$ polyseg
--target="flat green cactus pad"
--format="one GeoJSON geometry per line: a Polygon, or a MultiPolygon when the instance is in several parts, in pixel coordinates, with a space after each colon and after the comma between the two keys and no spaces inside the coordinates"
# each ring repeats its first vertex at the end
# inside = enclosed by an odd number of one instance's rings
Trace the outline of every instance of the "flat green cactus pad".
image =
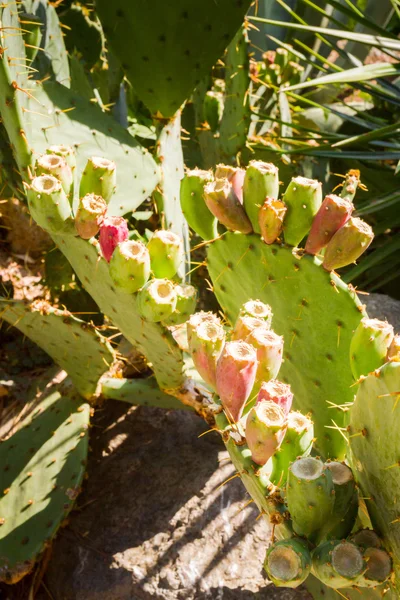
{"type": "Polygon", "coordinates": [[[14,583],[30,571],[35,561],[55,534],[71,508],[79,492],[85,470],[88,445],[88,430],[90,411],[88,404],[82,404],[80,399],[63,395],[52,387],[34,407],[32,411],[22,423],[18,431],[0,445],[0,581],[14,583]]]}
{"type": "Polygon", "coordinates": [[[257,236],[228,233],[208,247],[208,267],[217,298],[231,323],[235,321],[242,303],[250,299],[258,299],[271,305],[273,312],[273,330],[285,337],[284,361],[278,377],[291,385],[295,396],[295,407],[305,414],[311,413],[315,424],[316,446],[324,457],[343,458],[346,450],[345,440],[340,432],[326,427],[345,426],[345,412],[333,405],[343,405],[353,400],[352,378],[349,362],[349,348],[352,334],[364,314],[362,307],[355,294],[334,274],[329,274],[320,267],[318,259],[308,256],[297,258],[292,252],[292,248],[277,245],[267,246],[257,236]]]}
{"type": "Polygon", "coordinates": [[[307,579],[304,584],[308,591],[315,600],[337,600],[342,597],[348,600],[382,600],[383,598],[386,600],[396,600],[396,598],[390,590],[388,592],[388,585],[384,584],[375,588],[355,588],[354,590],[346,588],[341,589],[339,594],[337,590],[330,588],[325,585],[312,575],[310,575],[307,579]]]}
{"type": "Polygon", "coordinates": [[[80,394],[85,398],[89,398],[95,394],[99,379],[110,367],[113,361],[113,352],[106,339],[97,332],[95,328],[87,323],[76,318],[68,312],[52,308],[49,304],[43,301],[30,304],[19,301],[0,300],[0,317],[12,325],[16,327],[48,353],[59,366],[67,372],[80,394]]]}
{"type": "Polygon", "coordinates": [[[192,408],[171,395],[166,394],[160,390],[154,377],[144,379],[105,378],[102,381],[102,393],[104,397],[125,402],[133,405],[150,406],[155,406],[167,409],[179,409],[192,410],[192,408]]]}
{"type": "Polygon", "coordinates": [[[250,0],[238,0],[233,3],[229,0],[198,0],[194,1],[178,0],[172,3],[164,0],[137,0],[133,2],[126,0],[96,0],[96,8],[102,23],[104,32],[114,53],[118,56],[128,78],[138,95],[154,114],[158,112],[165,117],[171,117],[191,93],[202,77],[206,75],[217,61],[241,24],[244,16],[250,4],[250,0]]]}
{"type": "Polygon", "coordinates": [[[376,374],[372,373],[360,383],[355,402],[350,411],[350,420],[349,435],[351,464],[357,480],[366,498],[369,514],[374,527],[383,538],[393,558],[397,581],[399,581],[400,567],[400,502],[399,491],[400,483],[399,442],[400,420],[400,362],[391,362],[384,365],[376,374]]]}
{"type": "Polygon", "coordinates": [[[114,120],[103,113],[100,109],[58,83],[47,82],[42,86],[35,87],[32,91],[34,98],[29,99],[29,109],[34,112],[31,118],[27,112],[27,133],[30,144],[38,154],[44,153],[50,145],[62,143],[76,148],[78,178],[80,176],[89,157],[98,156],[113,160],[117,167],[117,189],[109,204],[109,213],[115,215],[122,215],[134,210],[151,194],[159,180],[159,169],[151,155],[123,128],[114,120]]]}

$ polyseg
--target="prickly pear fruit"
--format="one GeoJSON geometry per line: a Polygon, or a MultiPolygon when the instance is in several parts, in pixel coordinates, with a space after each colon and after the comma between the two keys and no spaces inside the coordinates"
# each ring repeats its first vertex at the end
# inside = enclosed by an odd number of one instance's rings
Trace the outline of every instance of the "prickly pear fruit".
{"type": "Polygon", "coordinates": [[[265,322],[265,326],[269,329],[271,325],[273,315],[271,307],[259,300],[249,300],[243,304],[240,310],[240,316],[250,316],[250,317],[263,319],[265,322]]]}
{"type": "Polygon", "coordinates": [[[308,236],[305,247],[306,253],[314,255],[318,253],[321,249],[325,247],[333,236],[349,219],[355,206],[350,202],[333,194],[326,196],[312,224],[311,230],[308,236]]]}
{"type": "Polygon", "coordinates": [[[357,380],[363,375],[365,376],[382,366],[386,361],[388,350],[393,342],[394,334],[393,327],[389,323],[375,319],[363,318],[355,331],[350,344],[350,361],[353,377],[357,380]]]}
{"type": "Polygon", "coordinates": [[[108,204],[116,188],[116,166],[113,161],[100,157],[91,157],[88,160],[81,177],[79,193],[80,197],[84,196],[88,193],[93,193],[102,196],[108,204]]]}
{"type": "Polygon", "coordinates": [[[175,289],[177,298],[177,302],[175,310],[170,317],[163,322],[169,326],[177,325],[186,322],[195,309],[197,301],[197,291],[195,287],[191,285],[183,283],[175,286],[175,289]]]}
{"type": "Polygon", "coordinates": [[[75,234],[74,224],[72,219],[71,206],[59,180],[51,175],[42,175],[33,179],[27,194],[30,213],[38,225],[50,233],[56,234],[63,233],[68,233],[75,234]]]}
{"type": "Polygon", "coordinates": [[[284,219],[287,209],[284,203],[278,200],[269,197],[265,199],[258,213],[258,218],[259,228],[263,241],[268,244],[274,243],[280,235],[282,231],[284,219]]]}
{"type": "Polygon", "coordinates": [[[274,379],[263,383],[260,388],[257,398],[257,403],[264,401],[271,401],[278,405],[283,411],[285,415],[288,415],[291,409],[293,398],[293,394],[290,385],[286,384],[274,379]]]}
{"type": "Polygon", "coordinates": [[[396,334],[394,337],[392,342],[389,347],[387,355],[387,360],[389,361],[393,360],[400,361],[400,335],[396,334]]]}
{"type": "Polygon", "coordinates": [[[382,546],[382,542],[380,538],[376,532],[370,529],[362,529],[350,536],[349,540],[358,546],[364,548],[364,549],[369,548],[379,548],[382,546]]]}
{"type": "Polygon", "coordinates": [[[228,229],[246,234],[252,232],[251,224],[247,216],[239,199],[233,191],[231,183],[226,179],[217,179],[216,181],[207,183],[204,189],[204,198],[207,206],[213,215],[228,229]]]}
{"type": "Polygon", "coordinates": [[[205,240],[210,240],[216,238],[218,234],[217,226],[218,222],[214,215],[209,210],[204,199],[204,188],[205,184],[211,182],[213,178],[211,171],[206,171],[198,169],[194,169],[186,173],[185,177],[181,180],[180,196],[181,209],[189,225],[199,236],[205,240]]]}
{"type": "Polygon", "coordinates": [[[143,318],[151,322],[159,322],[164,320],[170,316],[176,308],[177,299],[174,283],[167,279],[153,279],[146,284],[137,294],[137,304],[138,310],[143,318]]]}
{"type": "Polygon", "coordinates": [[[80,199],[75,218],[75,225],[78,235],[83,239],[89,239],[97,234],[107,211],[107,205],[102,197],[92,194],[88,194],[81,199],[80,199]]]}
{"type": "Polygon", "coordinates": [[[216,132],[218,129],[220,120],[222,116],[224,105],[224,97],[222,93],[217,91],[207,91],[204,98],[203,105],[204,116],[212,132],[216,132]]]}
{"type": "Polygon", "coordinates": [[[59,145],[53,145],[49,147],[46,151],[47,154],[52,154],[63,157],[66,162],[74,173],[76,166],[76,159],[75,152],[73,147],[66,145],[63,144],[59,145]]]}
{"type": "Polygon", "coordinates": [[[264,568],[270,580],[276,587],[284,587],[295,588],[302,584],[307,578],[311,570],[312,561],[307,542],[301,538],[293,538],[285,540],[281,540],[271,545],[267,552],[264,564],[264,568]]]}
{"type": "Polygon", "coordinates": [[[147,245],[151,260],[151,268],[156,278],[171,278],[176,274],[183,259],[184,253],[182,239],[172,231],[160,230],[154,233],[147,245]]]}
{"type": "Polygon", "coordinates": [[[129,232],[126,220],[124,218],[111,216],[112,217],[105,217],[100,225],[100,231],[99,240],[100,246],[103,256],[107,262],[110,262],[113,253],[117,245],[121,242],[125,241],[129,237],[129,232]]]}
{"type": "Polygon", "coordinates": [[[29,63],[33,62],[40,48],[42,37],[42,30],[44,25],[40,19],[34,14],[20,13],[19,16],[21,27],[21,31],[23,38],[25,49],[25,54],[27,62],[29,63]]]}
{"type": "Polygon", "coordinates": [[[310,229],[314,218],[320,208],[322,201],[322,190],[321,183],[316,180],[309,179],[299,176],[292,179],[285,192],[283,199],[287,207],[287,212],[283,226],[285,242],[289,245],[296,246],[301,242],[310,229]]]}
{"type": "Polygon", "coordinates": [[[237,168],[234,173],[229,179],[230,184],[231,182],[233,192],[238,199],[241,205],[243,205],[243,188],[246,170],[245,169],[237,168]]]}
{"type": "Polygon", "coordinates": [[[329,587],[337,589],[350,587],[356,584],[358,579],[366,569],[367,565],[363,557],[362,550],[351,542],[335,540],[336,541],[328,541],[318,546],[312,553],[313,567],[313,572],[319,580],[329,587]]]}
{"type": "Polygon", "coordinates": [[[356,583],[357,587],[362,587],[373,588],[388,580],[392,572],[392,557],[383,549],[373,548],[368,548],[364,551],[363,556],[367,566],[365,572],[358,578],[356,583]]]}
{"type": "Polygon", "coordinates": [[[360,182],[360,171],[355,169],[347,172],[345,179],[343,183],[343,189],[342,187],[341,197],[351,202],[353,200],[357,190],[357,188],[360,182]]]}
{"type": "Polygon", "coordinates": [[[257,328],[252,331],[246,340],[250,344],[256,348],[257,352],[258,365],[256,377],[256,382],[261,385],[262,382],[267,382],[276,377],[282,364],[283,352],[283,339],[284,338],[265,328],[257,328]]]}
{"type": "Polygon", "coordinates": [[[44,154],[37,159],[36,166],[36,171],[38,175],[51,175],[57,178],[61,183],[64,191],[71,202],[72,202],[73,181],[73,174],[71,169],[63,157],[53,154],[44,154]]]}
{"type": "Polygon", "coordinates": [[[125,292],[131,294],[143,287],[148,280],[150,275],[150,258],[149,253],[145,245],[139,241],[127,240],[117,245],[111,257],[110,264],[110,275],[116,287],[125,292]]]}
{"type": "Polygon", "coordinates": [[[215,179],[219,180],[223,180],[227,179],[230,182],[233,176],[236,172],[237,171],[237,167],[233,167],[229,165],[219,164],[217,164],[215,170],[215,179]]]}
{"type": "Polygon", "coordinates": [[[239,315],[238,319],[236,320],[234,328],[232,332],[231,339],[234,340],[241,340],[245,341],[246,339],[254,329],[260,328],[267,328],[267,323],[263,319],[246,316],[239,315]]]}
{"type": "Polygon", "coordinates": [[[262,401],[252,408],[247,415],[245,434],[247,444],[251,452],[253,461],[261,466],[266,464],[279,447],[284,437],[287,423],[284,412],[280,409],[278,405],[269,401],[262,401]]]}
{"type": "Polygon", "coordinates": [[[216,389],[229,419],[236,423],[239,420],[243,412],[244,407],[254,385],[257,368],[257,357],[256,350],[251,345],[241,341],[226,342],[217,363],[216,374],[216,389]]]}
{"type": "Polygon", "coordinates": [[[244,198],[243,202],[246,213],[250,220],[254,232],[261,233],[261,227],[259,221],[259,212],[267,197],[276,200],[279,194],[279,180],[278,169],[274,164],[255,160],[249,162],[246,172],[243,189],[244,198]]]}
{"type": "Polygon", "coordinates": [[[350,218],[344,226],[337,231],[331,239],[326,248],[323,262],[323,266],[328,272],[348,265],[356,261],[372,242],[374,235],[371,227],[359,218],[350,218]]]}
{"type": "Polygon", "coordinates": [[[225,342],[225,332],[222,326],[220,319],[211,313],[199,312],[191,316],[187,323],[188,343],[190,352],[195,366],[197,370],[206,383],[210,384],[215,390],[216,384],[216,372],[217,362],[225,342]]]}

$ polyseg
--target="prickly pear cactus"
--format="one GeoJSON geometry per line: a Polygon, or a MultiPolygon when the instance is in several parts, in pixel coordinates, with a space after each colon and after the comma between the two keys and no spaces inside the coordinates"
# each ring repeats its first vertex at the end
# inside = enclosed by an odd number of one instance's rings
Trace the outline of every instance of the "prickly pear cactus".
{"type": "Polygon", "coordinates": [[[2,491],[0,503],[0,582],[15,583],[32,570],[35,562],[51,541],[71,509],[80,490],[85,469],[88,446],[89,406],[76,396],[63,393],[54,387],[44,392],[39,402],[32,405],[32,410],[15,433],[0,445],[0,459],[2,466],[0,476],[0,487],[2,491]]]}

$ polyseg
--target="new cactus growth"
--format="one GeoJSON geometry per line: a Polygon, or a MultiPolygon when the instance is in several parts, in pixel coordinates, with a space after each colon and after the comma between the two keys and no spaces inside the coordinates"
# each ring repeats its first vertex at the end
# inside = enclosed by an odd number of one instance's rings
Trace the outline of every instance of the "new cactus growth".
{"type": "Polygon", "coordinates": [[[181,182],[180,193],[180,200],[182,212],[191,228],[201,237],[205,240],[210,240],[218,236],[217,225],[217,220],[207,207],[204,198],[204,188],[206,184],[211,182],[213,178],[211,171],[207,171],[195,169],[187,172],[181,182]]]}
{"type": "Polygon", "coordinates": [[[71,206],[59,180],[51,175],[42,175],[33,179],[27,195],[28,197],[29,209],[32,216],[41,227],[50,233],[74,233],[74,228],[72,218],[71,206]]]}
{"type": "Polygon", "coordinates": [[[247,416],[245,434],[247,444],[251,452],[252,460],[259,465],[265,465],[279,447],[285,434],[286,424],[286,418],[284,413],[278,405],[270,401],[264,400],[257,403],[249,412],[247,416]]]}
{"type": "Polygon", "coordinates": [[[229,418],[236,423],[242,415],[246,402],[249,397],[255,382],[257,367],[257,356],[255,348],[249,344],[242,341],[233,341],[226,343],[217,362],[216,375],[216,391],[229,418]]]}
{"type": "Polygon", "coordinates": [[[326,248],[323,263],[323,267],[329,271],[344,267],[356,261],[372,242],[374,235],[371,227],[359,218],[350,218],[344,226],[337,231],[331,239],[326,248]]]}
{"type": "Polygon", "coordinates": [[[207,183],[204,189],[204,196],[206,204],[213,215],[228,229],[234,231],[239,231],[243,233],[250,233],[252,230],[251,224],[247,216],[239,199],[233,191],[231,183],[226,179],[217,179],[213,182],[207,183]]]}
{"type": "Polygon", "coordinates": [[[114,162],[105,158],[99,157],[92,157],[88,159],[80,181],[79,196],[82,197],[89,193],[93,193],[102,197],[108,204],[115,191],[116,185],[116,166],[114,162]]]}
{"type": "Polygon", "coordinates": [[[176,307],[174,311],[164,322],[167,325],[172,325],[170,326],[181,324],[187,321],[192,313],[195,311],[197,300],[197,291],[195,287],[191,285],[182,283],[175,286],[175,291],[177,299],[176,307]]]}
{"type": "Polygon", "coordinates": [[[129,234],[127,223],[125,219],[121,217],[111,217],[113,216],[104,218],[100,224],[99,244],[104,258],[109,263],[115,249],[119,243],[124,241],[128,238],[129,234]]]}
{"type": "Polygon", "coordinates": [[[200,312],[191,316],[187,323],[188,340],[189,350],[192,356],[195,367],[205,382],[215,388],[216,386],[216,374],[217,362],[225,342],[225,332],[219,319],[211,313],[200,312]]]}
{"type": "Polygon", "coordinates": [[[318,211],[322,202],[322,190],[321,183],[316,180],[308,179],[300,176],[292,179],[285,192],[283,199],[287,207],[287,213],[285,217],[283,228],[284,232],[284,238],[286,243],[293,246],[298,246],[310,229],[314,218],[318,211]]]}
{"type": "Polygon", "coordinates": [[[266,382],[272,379],[275,379],[281,367],[283,355],[283,338],[272,331],[265,328],[255,328],[247,337],[246,341],[255,347],[257,351],[257,356],[258,364],[256,376],[256,382],[261,385],[262,382],[266,382]]]}
{"type": "Polygon", "coordinates": [[[254,232],[258,233],[262,233],[261,225],[259,222],[259,212],[264,203],[266,198],[277,199],[279,192],[279,181],[278,168],[273,164],[255,160],[250,162],[246,170],[243,189],[243,202],[246,213],[250,220],[254,232]]]}
{"type": "Polygon", "coordinates": [[[182,241],[180,237],[171,231],[159,230],[154,233],[147,245],[147,248],[150,255],[152,272],[156,278],[171,278],[175,276],[183,259],[184,254],[182,241]]]}
{"type": "Polygon", "coordinates": [[[55,154],[44,154],[37,159],[36,166],[36,171],[37,175],[51,175],[58,179],[61,183],[64,191],[72,203],[73,187],[73,174],[71,169],[63,157],[55,154]]]}
{"type": "Polygon", "coordinates": [[[326,542],[317,547],[313,552],[312,557],[312,566],[314,574],[327,586],[337,589],[349,587],[353,585],[357,585],[359,578],[367,568],[367,564],[364,559],[362,550],[352,543],[347,541],[340,541],[336,540],[326,542]]]}
{"type": "Polygon", "coordinates": [[[114,283],[118,288],[127,293],[134,293],[144,286],[148,280],[150,275],[150,256],[148,250],[144,244],[138,241],[126,240],[118,244],[113,253],[110,262],[110,274],[114,283]]]}
{"type": "Polygon", "coordinates": [[[263,240],[267,244],[273,244],[278,239],[281,234],[284,220],[287,210],[287,208],[282,201],[267,197],[263,203],[258,213],[258,217],[259,231],[263,240]]]}
{"type": "Polygon", "coordinates": [[[291,539],[278,541],[269,548],[267,552],[264,567],[270,580],[278,587],[296,588],[306,580],[311,570],[312,561],[310,552],[306,541],[300,538],[293,538],[291,539]]]}
{"type": "Polygon", "coordinates": [[[394,338],[394,333],[393,328],[389,323],[375,319],[363,318],[354,333],[350,347],[350,361],[353,377],[357,380],[363,375],[367,375],[371,372],[380,367],[386,362],[388,351],[394,338]]]}
{"type": "Polygon", "coordinates": [[[82,239],[89,239],[96,235],[99,231],[101,223],[102,223],[107,211],[107,205],[102,197],[91,194],[86,194],[79,202],[75,217],[75,227],[78,234],[82,239]]]}
{"type": "Polygon", "coordinates": [[[137,304],[139,312],[143,318],[151,322],[159,322],[168,318],[175,311],[177,300],[174,284],[167,279],[153,279],[146,284],[140,291],[137,296],[137,304]]]}
{"type": "Polygon", "coordinates": [[[316,255],[326,246],[333,236],[350,218],[354,207],[351,202],[333,194],[326,196],[312,224],[311,229],[306,242],[305,251],[310,254],[316,255]]]}

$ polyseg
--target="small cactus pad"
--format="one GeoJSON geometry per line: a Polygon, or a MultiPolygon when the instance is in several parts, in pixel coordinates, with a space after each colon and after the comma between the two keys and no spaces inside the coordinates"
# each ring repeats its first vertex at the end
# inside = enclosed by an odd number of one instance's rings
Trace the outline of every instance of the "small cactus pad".
{"type": "Polygon", "coordinates": [[[49,354],[58,365],[67,372],[80,394],[85,398],[89,398],[95,394],[99,378],[110,368],[113,361],[113,352],[105,337],[100,335],[92,325],[80,320],[67,311],[53,308],[46,301],[37,301],[27,305],[21,301],[13,301],[5,300],[0,302],[0,317],[17,328],[49,354]]]}
{"type": "Polygon", "coordinates": [[[345,413],[333,405],[342,405],[353,400],[352,377],[349,361],[349,351],[352,334],[365,313],[355,294],[334,274],[328,274],[320,265],[318,260],[307,255],[300,258],[289,247],[264,244],[257,236],[232,233],[226,233],[221,239],[211,244],[208,250],[208,267],[216,296],[230,322],[234,323],[244,302],[256,298],[271,306],[274,316],[274,330],[285,338],[284,361],[280,370],[279,379],[291,385],[295,400],[295,407],[305,414],[311,413],[315,425],[316,443],[319,452],[327,458],[343,459],[345,451],[345,441],[340,432],[326,427],[345,426],[345,413]]]}
{"type": "Polygon", "coordinates": [[[0,581],[15,583],[31,570],[35,562],[54,536],[63,521],[71,509],[79,492],[85,470],[88,445],[89,406],[76,398],[63,395],[53,387],[34,405],[32,411],[22,423],[18,431],[0,445],[0,495],[0,581]]]}

